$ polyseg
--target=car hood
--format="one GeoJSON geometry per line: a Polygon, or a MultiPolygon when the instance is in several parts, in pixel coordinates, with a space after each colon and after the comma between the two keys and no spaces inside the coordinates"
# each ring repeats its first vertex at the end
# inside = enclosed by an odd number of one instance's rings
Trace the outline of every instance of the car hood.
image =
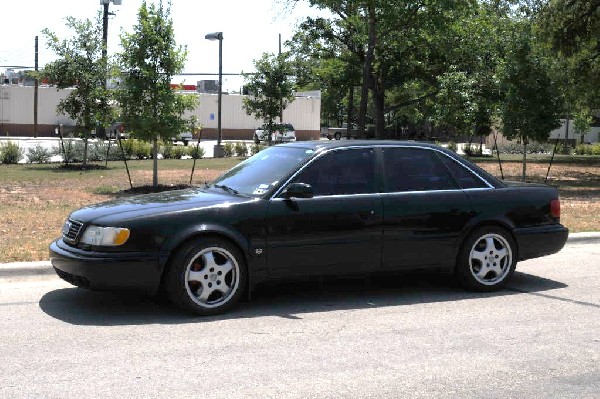
{"type": "Polygon", "coordinates": [[[128,197],[100,203],[81,208],[70,215],[70,219],[85,223],[93,222],[102,225],[136,218],[140,218],[167,213],[172,213],[216,206],[227,206],[243,202],[253,201],[256,199],[224,193],[214,192],[201,189],[187,189],[166,192],[128,197]]]}

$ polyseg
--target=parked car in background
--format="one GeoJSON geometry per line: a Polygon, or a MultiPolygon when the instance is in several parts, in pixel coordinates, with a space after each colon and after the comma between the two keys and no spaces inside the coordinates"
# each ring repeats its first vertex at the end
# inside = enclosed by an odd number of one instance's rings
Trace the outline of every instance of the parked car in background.
{"type": "Polygon", "coordinates": [[[118,138],[122,139],[126,139],[129,137],[122,122],[115,122],[111,124],[111,126],[107,129],[106,134],[106,138],[110,139],[114,139],[118,138]]]}
{"type": "Polygon", "coordinates": [[[179,141],[183,142],[184,146],[187,146],[190,141],[192,141],[193,137],[192,133],[190,132],[184,132],[180,133],[170,139],[174,142],[179,141]]]}
{"type": "Polygon", "coordinates": [[[566,242],[568,231],[560,222],[560,203],[557,189],[546,185],[501,181],[454,153],[438,146],[416,142],[366,141],[322,141],[290,143],[270,147],[240,163],[210,184],[198,188],[123,198],[79,209],[70,214],[62,230],[62,237],[50,244],[50,260],[59,276],[74,285],[91,289],[139,289],[153,293],[162,290],[178,306],[201,315],[217,314],[230,309],[255,284],[268,280],[307,276],[362,274],[376,272],[432,269],[452,274],[469,290],[486,291],[501,289],[513,273],[518,261],[559,252],[566,242]]]}
{"type": "MultiPolygon", "coordinates": [[[[295,130],[292,124],[288,123],[284,123],[280,124],[273,124],[272,140],[273,143],[284,143],[296,141],[296,135],[295,130]]],[[[255,130],[253,139],[256,144],[269,141],[268,128],[267,124],[255,130]]]]}
{"type": "Polygon", "coordinates": [[[375,128],[373,124],[367,124],[365,127],[365,132],[361,135],[358,130],[356,124],[352,124],[350,130],[348,130],[347,124],[343,123],[341,127],[327,127],[326,137],[330,140],[334,139],[339,140],[343,137],[349,139],[370,139],[375,137],[375,128]]]}

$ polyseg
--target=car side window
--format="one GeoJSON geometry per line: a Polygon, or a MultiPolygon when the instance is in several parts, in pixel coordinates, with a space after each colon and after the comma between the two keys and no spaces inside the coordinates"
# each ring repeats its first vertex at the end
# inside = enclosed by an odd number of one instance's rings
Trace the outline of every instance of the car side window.
{"type": "Polygon", "coordinates": [[[425,149],[415,148],[400,147],[396,148],[383,148],[384,172],[384,177],[386,192],[428,191],[435,190],[450,190],[459,188],[457,184],[444,165],[437,157],[434,151],[425,149]]]}
{"type": "Polygon", "coordinates": [[[322,155],[311,163],[297,176],[293,180],[293,182],[310,184],[313,188],[315,196],[359,194],[372,193],[376,193],[375,172],[375,161],[374,150],[370,149],[340,149],[322,155]]]}
{"type": "Polygon", "coordinates": [[[456,161],[447,156],[442,154],[437,154],[447,168],[449,169],[451,173],[462,189],[481,188],[488,188],[485,182],[484,182],[478,177],[462,165],[461,165],[456,161]]]}

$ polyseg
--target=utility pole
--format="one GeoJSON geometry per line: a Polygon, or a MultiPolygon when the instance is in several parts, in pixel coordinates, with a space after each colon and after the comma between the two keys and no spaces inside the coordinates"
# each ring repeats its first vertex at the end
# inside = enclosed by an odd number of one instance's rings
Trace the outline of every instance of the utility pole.
{"type": "Polygon", "coordinates": [[[34,87],[34,108],[33,112],[34,120],[34,138],[37,138],[38,128],[38,88],[39,82],[37,74],[38,70],[38,36],[35,36],[35,74],[36,72],[34,87]]]}
{"type": "MultiPolygon", "coordinates": [[[[280,124],[283,124],[283,99],[280,99],[280,124]]],[[[279,46],[278,53],[280,57],[282,52],[281,47],[281,34],[279,34],[279,46]]],[[[282,127],[281,129],[283,129],[282,127]]]]}

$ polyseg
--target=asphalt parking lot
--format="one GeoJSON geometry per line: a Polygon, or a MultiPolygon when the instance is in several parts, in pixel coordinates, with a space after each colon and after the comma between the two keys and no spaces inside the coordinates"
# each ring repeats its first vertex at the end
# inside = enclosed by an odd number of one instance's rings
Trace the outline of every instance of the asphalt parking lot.
{"type": "Polygon", "coordinates": [[[600,244],[571,243],[559,254],[520,263],[514,277],[505,291],[486,294],[467,292],[450,284],[445,278],[431,275],[383,276],[326,281],[322,287],[312,281],[261,286],[252,301],[223,316],[205,318],[191,317],[163,304],[133,295],[95,293],[74,288],[51,275],[23,276],[4,274],[0,280],[0,376],[0,397],[126,397],[297,398],[525,398],[600,398],[600,244]]]}

